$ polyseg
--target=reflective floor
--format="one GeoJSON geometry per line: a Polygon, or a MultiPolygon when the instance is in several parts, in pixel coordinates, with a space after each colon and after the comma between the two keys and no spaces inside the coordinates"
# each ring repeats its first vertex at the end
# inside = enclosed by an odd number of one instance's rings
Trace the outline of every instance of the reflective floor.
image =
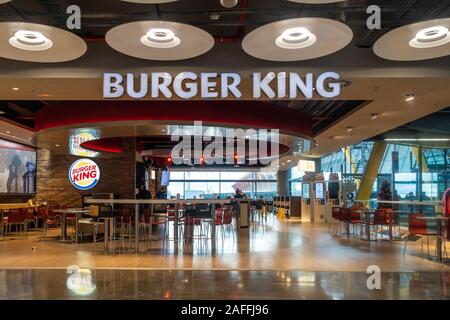
{"type": "MultiPolygon", "coordinates": [[[[365,272],[369,265],[378,265],[383,272],[404,272],[449,270],[449,266],[434,262],[428,258],[433,256],[435,251],[435,237],[430,237],[430,256],[427,255],[426,240],[422,251],[420,238],[408,242],[406,255],[403,255],[404,241],[388,241],[382,240],[370,242],[344,236],[337,236],[329,232],[327,224],[298,223],[300,221],[278,221],[271,215],[266,226],[259,222],[253,223],[249,229],[241,229],[239,236],[218,230],[217,241],[217,255],[212,258],[210,241],[194,241],[193,255],[184,255],[182,245],[180,245],[179,255],[174,255],[174,242],[170,241],[168,255],[161,255],[162,241],[151,241],[151,249],[147,250],[148,244],[142,242],[140,248],[142,252],[137,255],[131,250],[111,255],[103,252],[103,243],[99,242],[94,247],[91,242],[80,245],[66,244],[54,240],[50,237],[59,234],[60,230],[51,230],[48,240],[41,239],[39,232],[31,231],[26,239],[24,236],[12,236],[0,237],[0,268],[39,268],[43,269],[66,268],[70,265],[77,265],[83,268],[150,269],[205,270],[276,270],[340,272],[342,271],[365,272]]],[[[123,244],[118,240],[116,244],[119,248],[123,244]]],[[[125,240],[124,247],[129,246],[125,240]]],[[[154,230],[153,237],[158,233],[154,230]]]]}
{"type": "Polygon", "coordinates": [[[30,269],[26,270],[0,270],[0,299],[162,299],[330,299],[450,299],[450,272],[389,272],[381,274],[381,289],[368,290],[367,283],[368,274],[359,272],[309,272],[287,271],[218,271],[118,270],[84,270],[78,271],[30,269]]]}

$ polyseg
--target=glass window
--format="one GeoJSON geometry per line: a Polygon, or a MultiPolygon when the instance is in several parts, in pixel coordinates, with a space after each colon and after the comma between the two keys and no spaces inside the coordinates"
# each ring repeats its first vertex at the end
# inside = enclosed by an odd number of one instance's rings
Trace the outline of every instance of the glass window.
{"type": "Polygon", "coordinates": [[[180,196],[180,198],[184,198],[184,182],[171,182],[167,187],[167,194],[168,198],[175,197],[176,197],[178,193],[180,196]]]}
{"type": "Polygon", "coordinates": [[[176,180],[184,180],[184,171],[171,171],[170,178],[171,181],[176,180]]]}
{"type": "Polygon", "coordinates": [[[246,179],[250,180],[254,179],[254,174],[253,172],[237,171],[229,171],[225,172],[221,172],[221,180],[242,180],[246,179]]]}
{"type": "Polygon", "coordinates": [[[185,181],[185,198],[188,199],[200,198],[207,199],[211,199],[219,195],[220,191],[220,186],[219,182],[210,182],[206,181],[196,182],[191,182],[185,181]]]}
{"type": "Polygon", "coordinates": [[[185,172],[185,179],[188,180],[219,180],[220,178],[220,172],[206,171],[190,171],[185,172]]]}

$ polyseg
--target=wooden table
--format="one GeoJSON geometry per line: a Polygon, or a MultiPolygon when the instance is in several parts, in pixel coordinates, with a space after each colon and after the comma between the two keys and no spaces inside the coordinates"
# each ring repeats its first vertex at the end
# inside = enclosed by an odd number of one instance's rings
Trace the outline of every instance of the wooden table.
{"type": "Polygon", "coordinates": [[[419,216],[415,218],[419,220],[431,221],[435,221],[436,223],[436,228],[437,240],[436,244],[437,250],[437,259],[439,262],[443,262],[442,251],[442,238],[441,240],[442,232],[442,221],[446,221],[450,218],[448,217],[441,216],[427,217],[423,216],[419,216]]]}

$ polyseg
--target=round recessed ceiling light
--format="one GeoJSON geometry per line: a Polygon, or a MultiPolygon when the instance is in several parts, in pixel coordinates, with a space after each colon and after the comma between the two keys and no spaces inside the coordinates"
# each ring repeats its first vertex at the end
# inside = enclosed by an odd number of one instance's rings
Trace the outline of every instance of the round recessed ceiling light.
{"type": "Polygon", "coordinates": [[[322,18],[298,18],[274,22],[263,26],[251,32],[243,39],[242,46],[245,52],[254,57],[265,60],[276,61],[296,61],[312,59],[328,55],[340,50],[346,46],[352,40],[353,34],[352,30],[344,24],[335,20],[322,18]]]}
{"type": "Polygon", "coordinates": [[[432,27],[426,28],[419,31],[413,39],[409,43],[410,46],[416,48],[430,48],[439,46],[444,45],[450,42],[450,33],[448,27],[438,26],[434,26],[432,27]]]}
{"type": "Polygon", "coordinates": [[[430,20],[399,27],[387,33],[377,40],[373,47],[375,54],[382,58],[395,61],[414,61],[430,59],[442,57],[450,55],[450,18],[444,18],[440,19],[430,20]]]}
{"type": "Polygon", "coordinates": [[[349,0],[287,0],[289,1],[298,3],[309,4],[323,4],[334,3],[347,1],[349,0]]]}
{"type": "Polygon", "coordinates": [[[122,0],[120,1],[127,2],[135,3],[146,4],[160,4],[174,2],[178,0],[122,0]]]}
{"type": "Polygon", "coordinates": [[[307,29],[300,27],[295,28],[291,28],[284,31],[280,36],[276,38],[275,42],[277,46],[281,48],[288,49],[299,49],[307,47],[312,45],[317,41],[317,37],[307,29]]]}
{"type": "Polygon", "coordinates": [[[178,46],[182,41],[177,37],[175,35],[170,29],[162,28],[153,28],[148,31],[146,35],[142,36],[141,39],[142,44],[150,47],[163,49],[166,48],[172,48],[178,46]]]}
{"type": "Polygon", "coordinates": [[[53,42],[41,33],[42,32],[23,30],[18,30],[9,40],[9,44],[19,49],[31,51],[41,51],[50,49],[53,45],[53,42]]]}
{"type": "Polygon", "coordinates": [[[45,62],[45,63],[70,61],[78,58],[83,55],[87,50],[87,46],[83,39],[68,31],[61,29],[45,25],[23,22],[0,22],[0,57],[16,60],[32,62],[45,62]]]}
{"type": "Polygon", "coordinates": [[[130,56],[150,60],[170,61],[188,59],[204,54],[214,46],[214,39],[210,34],[203,30],[193,26],[176,22],[156,21],[140,21],[123,24],[115,27],[108,31],[105,37],[107,44],[117,51],[130,56]]]}

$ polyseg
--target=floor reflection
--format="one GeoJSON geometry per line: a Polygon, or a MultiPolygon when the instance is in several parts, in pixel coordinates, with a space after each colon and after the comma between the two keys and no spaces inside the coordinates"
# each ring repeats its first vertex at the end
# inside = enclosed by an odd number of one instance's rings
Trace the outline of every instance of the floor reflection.
{"type": "Polygon", "coordinates": [[[450,283],[450,272],[395,272],[381,273],[381,290],[369,290],[366,285],[368,274],[355,272],[311,272],[289,271],[203,271],[181,270],[177,271],[147,270],[108,270],[102,269],[94,270],[80,269],[76,272],[67,273],[67,270],[55,269],[49,270],[39,269],[15,270],[0,270],[0,299],[178,299],[349,299],[449,299],[450,295],[447,289],[450,283]],[[92,289],[89,293],[86,289],[92,289]]]}

